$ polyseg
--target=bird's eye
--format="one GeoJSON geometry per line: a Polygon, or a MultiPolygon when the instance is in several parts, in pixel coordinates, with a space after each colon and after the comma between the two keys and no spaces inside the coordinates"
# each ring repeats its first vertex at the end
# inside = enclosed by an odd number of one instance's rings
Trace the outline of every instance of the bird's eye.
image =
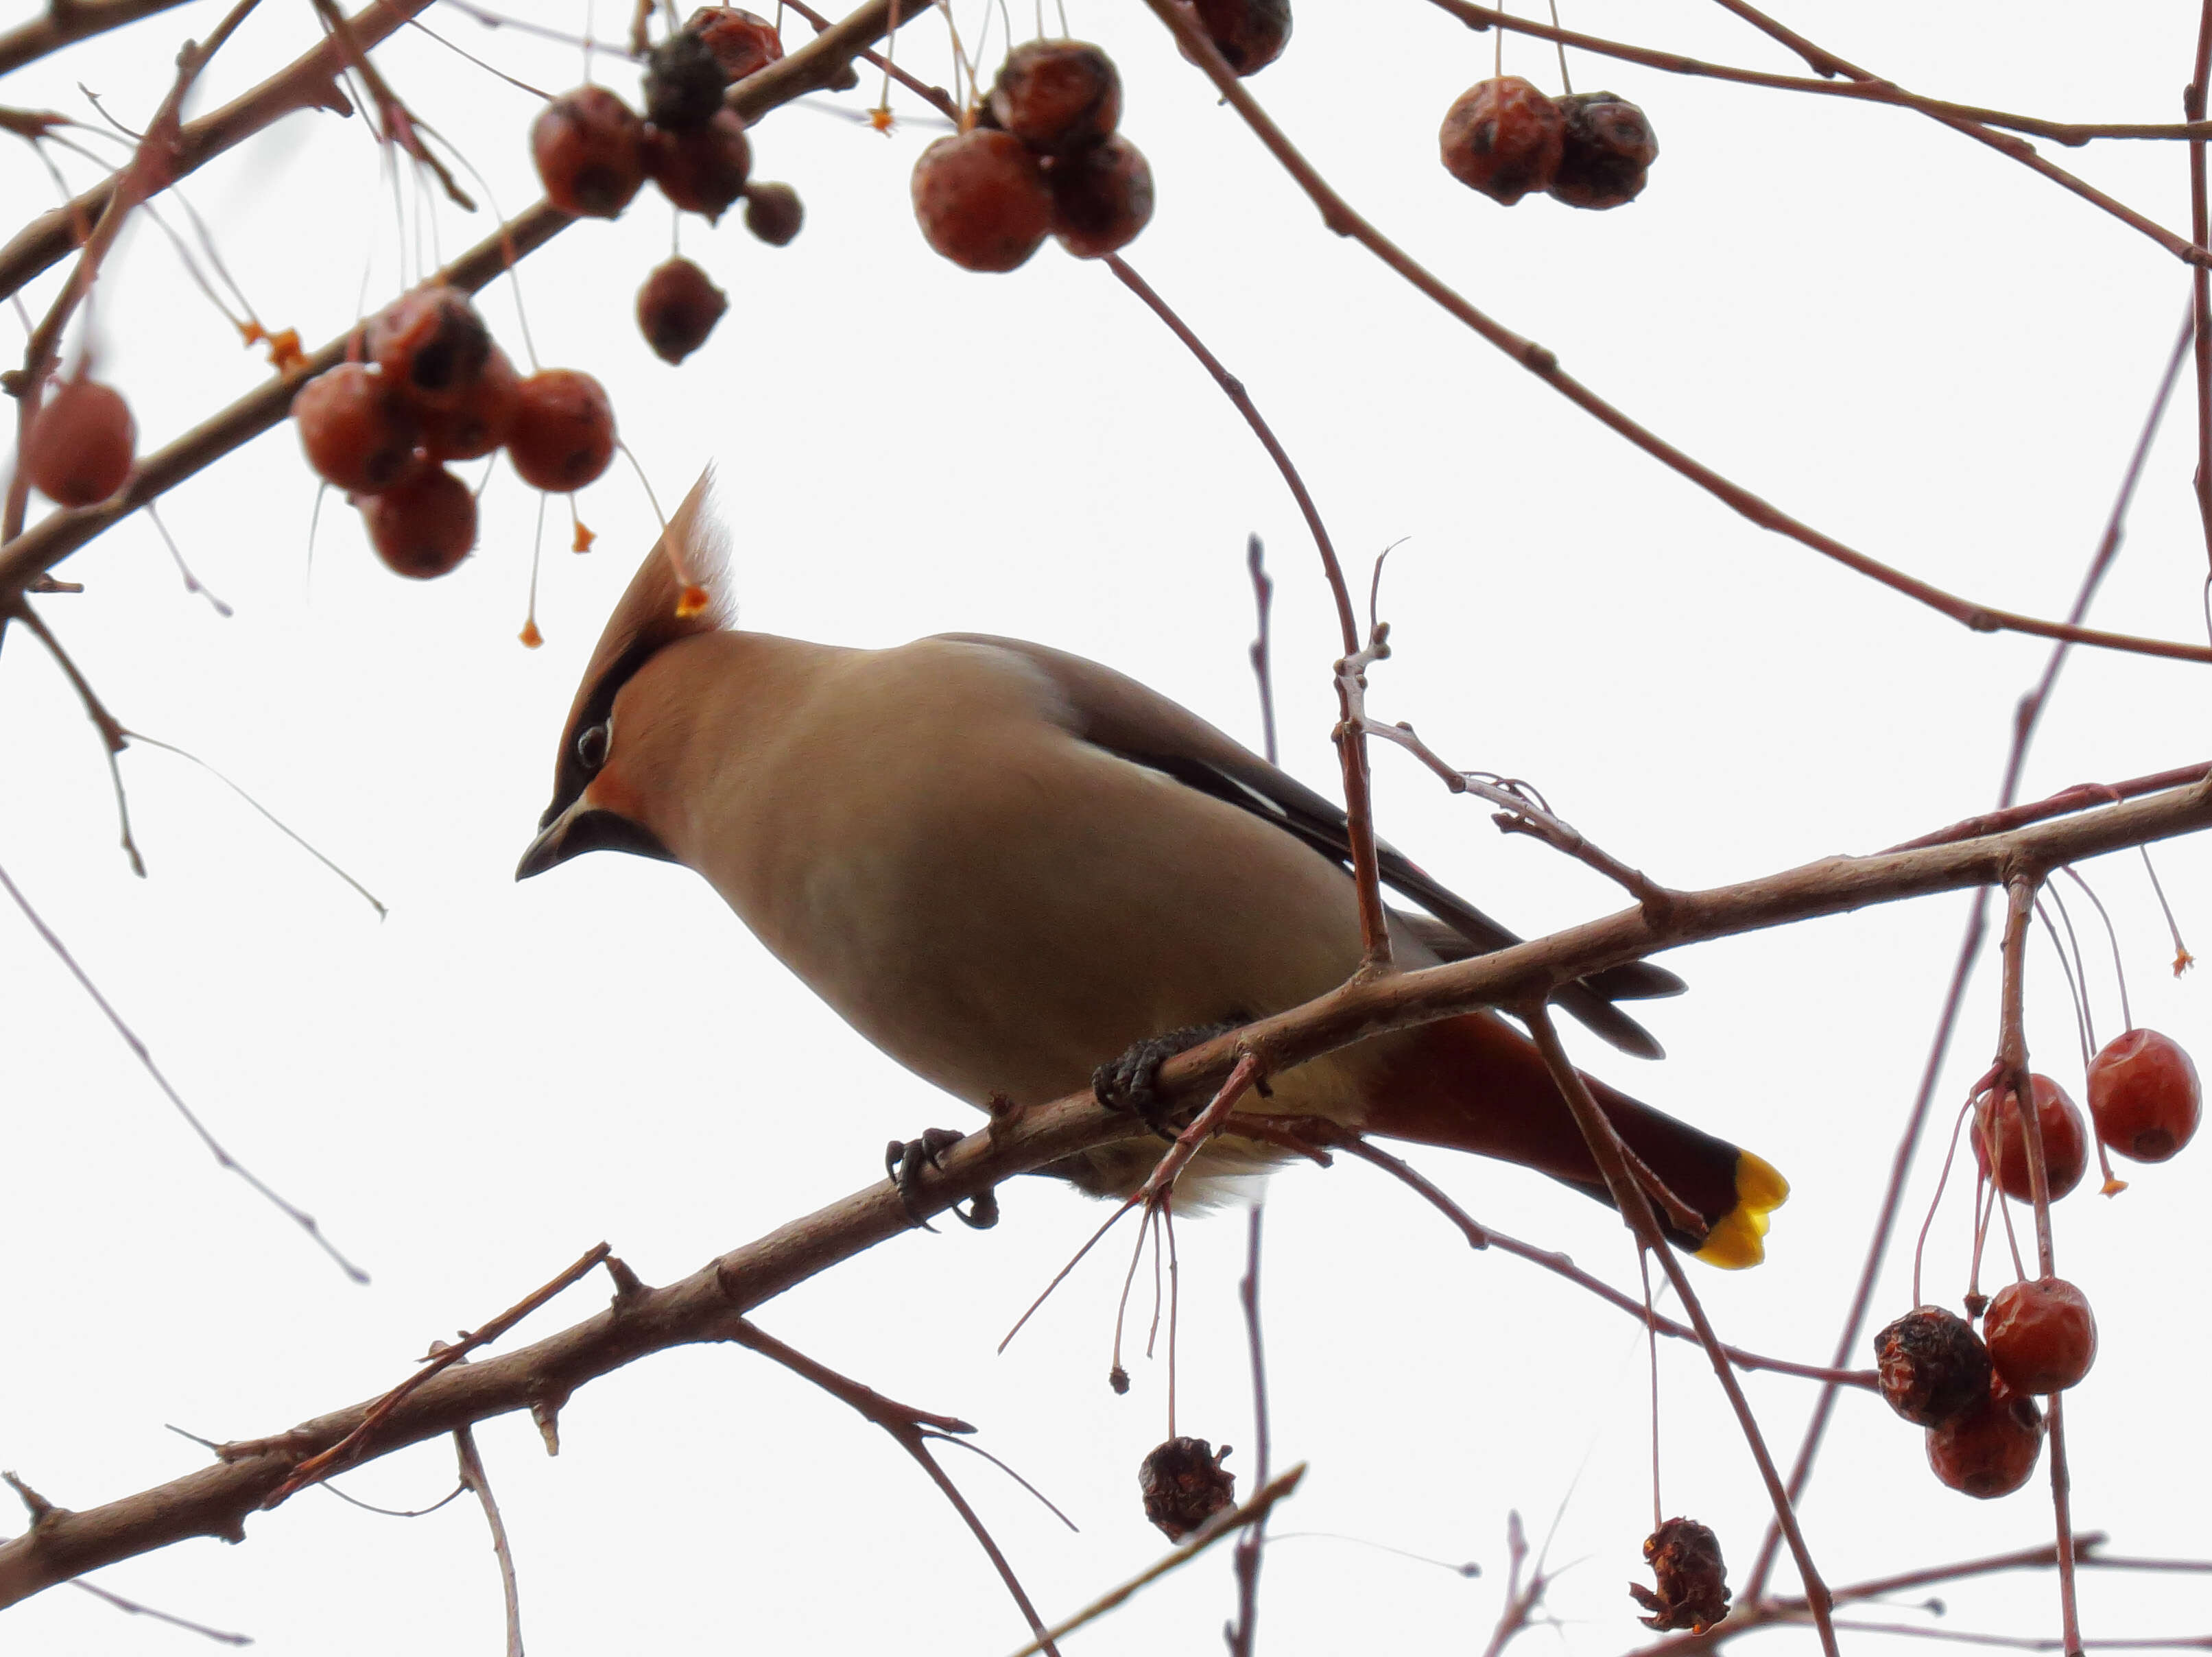
{"type": "Polygon", "coordinates": [[[610,748],[610,729],[607,723],[603,722],[587,728],[580,733],[576,741],[577,759],[587,772],[595,772],[605,763],[610,748]]]}

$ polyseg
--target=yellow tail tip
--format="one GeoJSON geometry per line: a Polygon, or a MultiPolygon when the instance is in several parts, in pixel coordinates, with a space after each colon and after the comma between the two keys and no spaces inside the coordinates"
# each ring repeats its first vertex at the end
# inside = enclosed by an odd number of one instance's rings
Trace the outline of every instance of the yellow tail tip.
{"type": "Polygon", "coordinates": [[[1771,1212],[1788,1200],[1789,1183],[1771,1165],[1749,1150],[1739,1150],[1735,1181],[1737,1200],[1735,1205],[1710,1228],[1705,1246],[1697,1252],[1696,1258],[1723,1269],[1741,1269],[1760,1264],[1765,1255],[1763,1239],[1769,1227],[1771,1212]]]}

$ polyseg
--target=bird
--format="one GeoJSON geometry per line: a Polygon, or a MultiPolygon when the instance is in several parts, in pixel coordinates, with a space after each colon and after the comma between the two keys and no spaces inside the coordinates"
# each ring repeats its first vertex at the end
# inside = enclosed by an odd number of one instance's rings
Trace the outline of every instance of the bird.
{"type": "MultiPolygon", "coordinates": [[[[943,634],[882,650],[853,648],[739,629],[709,469],[671,520],[618,602],[587,665],[559,741],[552,799],[515,873],[525,880],[593,850],[676,861],[699,873],[765,946],[862,1036],[908,1070],[970,1106],[1037,1105],[1095,1085],[1140,1097],[1166,1053],[1328,992],[1360,967],[1363,949],[1344,811],[1194,713],[1115,670],[1046,646],[979,634],[943,634]]],[[[1270,1114],[1319,1117],[1356,1132],[1468,1151],[1528,1167],[1608,1204],[1611,1197],[1558,1087],[1528,1036],[1499,1013],[1480,1010],[1370,1039],[1270,1077],[1270,1114]]],[[[1755,1266],[1788,1183],[1758,1156],[1592,1080],[1593,1093],[1636,1156],[1705,1223],[1702,1235],[1668,1225],[1674,1241],[1723,1268],[1755,1266]]],[[[1414,906],[1389,911],[1395,961],[1408,968],[1466,958],[1519,940],[1385,845],[1381,877],[1414,906]]],[[[1674,974],[1636,962],[1589,975],[1556,993],[1558,1005],[1629,1053],[1658,1058],[1658,1043],[1614,1003],[1681,991],[1674,974]]],[[[1267,1143],[1224,1134],[1187,1168],[1177,1199],[1217,1199],[1290,1153],[1267,1143]]],[[[1042,1168],[1097,1196],[1128,1198],[1152,1170],[1159,1146],[1133,1138],[1042,1168]]]]}

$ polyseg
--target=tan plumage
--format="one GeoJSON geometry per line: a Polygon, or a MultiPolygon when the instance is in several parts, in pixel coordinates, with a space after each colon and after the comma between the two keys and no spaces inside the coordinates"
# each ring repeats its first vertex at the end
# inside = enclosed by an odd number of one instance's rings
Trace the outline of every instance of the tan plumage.
{"type": "MultiPolygon", "coordinates": [[[[670,858],[700,872],[770,950],[864,1035],[916,1073],[977,1107],[996,1094],[1037,1103],[1085,1087],[1094,1068],[1141,1040],[1191,1026],[1249,1019],[1325,993],[1357,966],[1361,947],[1352,883],[1335,855],[1342,814],[1186,710],[1098,665],[1019,641],[949,635],[872,652],[734,631],[724,609],[679,622],[675,572],[657,548],[617,609],[570,712],[550,806],[519,877],[601,847],[670,858]]],[[[1363,1044],[1274,1078],[1274,1108],[1508,1157],[1602,1194],[1593,1165],[1533,1047],[1501,1018],[1480,1013],[1363,1044]]],[[[1601,1087],[1600,1096],[1633,1146],[1673,1188],[1716,1223],[1707,1257],[1748,1265],[1783,1187],[1759,1160],[1601,1087]]],[[[1394,941],[1408,967],[1494,948],[1511,937],[1392,853],[1385,872],[1433,913],[1400,919],[1394,941]]],[[[1607,998],[1679,988],[1655,968],[1628,968],[1577,986],[1562,1001],[1625,1046],[1656,1048],[1607,998]]],[[[703,479],[669,530],[700,580],[718,589],[703,479]]],[[[1136,1145],[1108,1150],[1067,1174],[1094,1191],[1131,1189],[1156,1154],[1136,1145]]],[[[1265,1160],[1264,1146],[1220,1141],[1191,1170],[1200,1180],[1265,1160]]]]}

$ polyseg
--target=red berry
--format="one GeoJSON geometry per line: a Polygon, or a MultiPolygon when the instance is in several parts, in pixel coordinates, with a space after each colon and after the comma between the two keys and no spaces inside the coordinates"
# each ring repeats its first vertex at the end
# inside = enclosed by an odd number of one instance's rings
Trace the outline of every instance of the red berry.
{"type": "Polygon", "coordinates": [[[1563,153],[1548,191],[1554,198],[1575,208],[1607,209],[1632,200],[1644,188],[1648,168],[1659,150],[1643,111],[1609,92],[1569,94],[1554,100],[1564,117],[1563,153]]]}
{"type": "Polygon", "coordinates": [[[2082,1291],[2064,1279],[2046,1278],[2031,1282],[2015,1282],[1998,1290],[1989,1306],[1984,1326],[1990,1356],[1998,1375],[2016,1392],[2044,1395],[2078,1384],[2094,1363],[2097,1342],[2094,1318],[2082,1291]]]}
{"type": "Polygon", "coordinates": [[[465,483],[440,466],[422,470],[386,491],[363,498],[359,503],[374,549],[383,562],[398,574],[415,580],[429,580],[452,572],[471,551],[477,534],[475,496],[465,483]]]}
{"type": "Polygon", "coordinates": [[[648,129],[645,150],[647,169],[668,200],[679,209],[699,213],[714,222],[744,192],[751,158],[743,121],[728,108],[720,108],[707,122],[678,131],[658,127],[648,129]]]}
{"type": "Polygon", "coordinates": [[[22,446],[21,465],[30,483],[50,499],[64,507],[86,507],[111,498],[128,481],[135,458],[136,423],[122,396],[108,385],[80,377],[50,387],[22,446]]]}
{"type": "Polygon", "coordinates": [[[658,127],[679,129],[706,122],[720,106],[727,82],[717,57],[700,37],[687,28],[670,35],[650,51],[642,84],[647,120],[658,127]]]}
{"type": "Polygon", "coordinates": [[[757,238],[774,246],[787,246],[799,233],[804,222],[804,207],[796,191],[788,185],[778,183],[749,184],[744,219],[747,229],[757,238]]]}
{"type": "Polygon", "coordinates": [[[1900,1417],[1917,1424],[1930,1428],[1957,1418],[1986,1399],[1991,1371],[1990,1354],[1967,1322],[1941,1306],[1923,1306],[1894,1320],[1874,1338],[1881,1394],[1900,1417]]]}
{"type": "Polygon", "coordinates": [[[488,330],[467,295],[450,286],[439,285],[414,290],[373,319],[368,327],[367,350],[391,387],[418,409],[453,407],[469,394],[484,372],[495,349],[488,330]]]}
{"type": "MultiPolygon", "coordinates": [[[[2079,1183],[2087,1162],[2087,1133],[2080,1112],[2065,1091],[2052,1079],[2039,1073],[2030,1077],[2043,1140],[2049,1194],[2053,1200],[2066,1195],[2079,1183]]],[[[1978,1167],[1984,1178],[1990,1175],[1990,1145],[1993,1112],[1999,1149],[1997,1182],[2005,1193],[2024,1203],[2033,1200],[2027,1139],[2016,1097],[2008,1085],[1999,1105],[1992,1094],[1983,1094],[1977,1102],[1972,1129],[1978,1167]]]]}
{"type": "Polygon", "coordinates": [[[783,56],[779,33],[769,21],[749,11],[726,6],[711,6],[696,9],[684,26],[684,32],[696,35],[716,57],[726,81],[734,83],[783,56]]]}
{"type": "Polygon", "coordinates": [[[1053,201],[1034,155],[1009,132],[980,129],[938,139],[923,152],[912,174],[911,192],[917,219],[930,246],[942,256],[971,271],[1005,272],[1016,269],[1033,254],[1052,227],[1053,201]]]}
{"type": "Polygon", "coordinates": [[[421,410],[422,442],[432,461],[479,458],[503,446],[514,421],[520,381],[507,355],[495,344],[477,378],[450,406],[421,410]]]}
{"type": "Polygon", "coordinates": [[[1553,101],[1522,77],[1508,76],[1480,82],[1464,92],[1449,108],[1438,133],[1443,165],[1461,182],[1510,207],[1531,191],[1548,189],[1562,159],[1565,118],[1553,101]]]}
{"type": "Polygon", "coordinates": [[[593,377],[574,369],[542,370],[521,382],[514,420],[506,443],[509,458],[525,482],[546,491],[568,494],[591,483],[603,473],[613,456],[616,437],[612,411],[605,391],[593,377]]]}
{"type": "Polygon", "coordinates": [[[309,464],[324,480],[353,495],[372,495],[393,484],[414,467],[419,430],[416,419],[383,374],[360,362],[339,364],[302,385],[295,397],[290,411],[309,464]]]}
{"type": "Polygon", "coordinates": [[[617,216],[641,186],[645,173],[643,124],[622,100],[606,88],[586,85],[552,100],[538,114],[530,131],[533,159],[549,199],[556,208],[573,216],[617,216]]]}
{"type": "Polygon", "coordinates": [[[704,343],[728,306],[726,296],[696,264],[678,256],[665,262],[653,270],[637,294],[636,313],[640,328],[654,353],[671,364],[678,363],[704,343]]]}
{"type": "Polygon", "coordinates": [[[1096,258],[1115,252],[1134,239],[1150,220],[1155,205],[1152,173],[1142,153],[1124,137],[1115,135],[1084,151],[1054,158],[1047,175],[1054,208],[1053,229],[1068,252],[1078,258],[1096,258]]]}
{"type": "Polygon", "coordinates": [[[2194,1137],[2201,1115],[2201,1091],[2197,1071],[2187,1053],[2166,1035],[2145,1029],[2134,1029],[2115,1038],[2100,1050],[2088,1066],[2087,1089],[2089,1108],[2099,1138],[2114,1152],[2139,1162],[2161,1162],[2172,1156],[2194,1137]]]}
{"type": "Polygon", "coordinates": [[[1087,43],[1068,39],[1037,39],[1016,47],[1001,67],[988,100],[996,124],[1040,153],[1062,154],[1100,143],[1114,131],[1121,109],[1121,88],[1116,68],[1103,50],[1087,43]]]}
{"type": "Polygon", "coordinates": [[[1250,76],[1273,61],[1284,51],[1292,29],[1289,0],[1188,0],[1200,25],[1234,72],[1240,77],[1250,76]]]}
{"type": "Polygon", "coordinates": [[[1928,1431],[1926,1447],[1930,1466],[1942,1484],[1980,1500],[2007,1495],[2026,1483],[2039,1460],[2045,1426],[2041,1411],[2032,1399],[2008,1388],[2001,1378],[1993,1378],[1988,1395],[1974,1408],[1954,1421],[1928,1431]]]}

